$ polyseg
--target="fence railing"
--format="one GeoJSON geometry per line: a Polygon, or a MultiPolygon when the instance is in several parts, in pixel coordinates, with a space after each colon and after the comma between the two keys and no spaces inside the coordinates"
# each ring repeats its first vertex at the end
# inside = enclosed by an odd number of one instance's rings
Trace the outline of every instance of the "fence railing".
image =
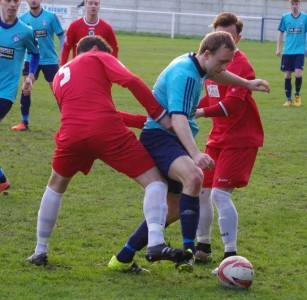
{"type": "MultiPolygon", "coordinates": [[[[144,10],[138,10],[119,8],[112,8],[102,7],[100,15],[104,19],[110,23],[116,31],[134,32],[141,33],[152,33],[169,35],[173,39],[176,35],[183,36],[203,36],[213,30],[209,27],[216,15],[212,14],[184,13],[166,11],[144,10]]],[[[275,18],[258,16],[239,16],[242,20],[244,24],[243,33],[243,38],[262,41],[267,40],[276,40],[278,23],[279,19],[275,18]]],[[[47,4],[41,3],[45,9],[55,12],[58,16],[62,24],[65,30],[72,21],[83,14],[83,9],[79,9],[75,6],[55,3],[47,4]]],[[[23,2],[20,8],[20,13],[24,12],[28,7],[27,3],[23,2]]]]}

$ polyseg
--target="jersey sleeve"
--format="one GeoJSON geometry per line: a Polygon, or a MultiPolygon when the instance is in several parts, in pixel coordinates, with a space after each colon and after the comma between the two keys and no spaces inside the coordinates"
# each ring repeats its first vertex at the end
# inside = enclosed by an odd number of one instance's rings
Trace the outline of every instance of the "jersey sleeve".
{"type": "Polygon", "coordinates": [[[52,26],[54,31],[56,35],[60,35],[64,33],[64,31],[60,22],[58,18],[54,13],[53,15],[52,22],[52,26]]]}
{"type": "Polygon", "coordinates": [[[33,30],[29,28],[28,33],[27,31],[27,36],[25,40],[25,48],[27,49],[27,53],[30,54],[38,54],[39,52],[38,44],[38,40],[35,38],[33,30]]]}
{"type": "Polygon", "coordinates": [[[102,55],[99,60],[103,63],[106,73],[109,78],[111,82],[116,83],[124,87],[128,88],[141,105],[145,108],[148,113],[153,119],[157,121],[164,115],[165,111],[163,107],[157,101],[150,90],[144,82],[136,75],[131,72],[121,63],[117,59],[110,55],[108,55],[108,59],[103,59],[102,55]]]}
{"type": "Polygon", "coordinates": [[[70,52],[74,45],[73,31],[74,23],[72,23],[68,28],[65,35],[65,39],[61,55],[61,65],[63,65],[67,63],[69,56],[70,52]]]}

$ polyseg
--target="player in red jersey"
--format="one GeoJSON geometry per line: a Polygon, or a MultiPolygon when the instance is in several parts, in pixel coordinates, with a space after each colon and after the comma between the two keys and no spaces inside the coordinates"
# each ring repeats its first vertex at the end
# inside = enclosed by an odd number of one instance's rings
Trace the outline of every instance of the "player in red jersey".
{"type": "MultiPolygon", "coordinates": [[[[214,170],[204,170],[204,178],[203,187],[200,197],[200,218],[197,235],[198,240],[196,258],[203,261],[211,257],[210,235],[213,218],[213,201],[218,213],[220,231],[224,245],[224,258],[236,254],[237,248],[237,238],[238,216],[237,211],[232,201],[232,193],[235,188],[241,188],[247,185],[254,165],[259,147],[263,146],[264,135],[259,113],[251,91],[243,87],[219,84],[210,80],[205,80],[206,96],[201,101],[200,108],[197,112],[197,116],[212,117],[213,125],[204,151],[214,159],[216,166],[214,170]]],[[[232,35],[236,43],[240,41],[243,24],[233,13],[223,12],[216,17],[212,25],[216,31],[226,31],[232,35]]],[[[227,66],[227,70],[241,77],[251,80],[255,78],[254,70],[244,53],[237,49],[233,59],[227,66]]]]}
{"type": "MultiPolygon", "coordinates": [[[[53,80],[53,90],[61,112],[61,126],[55,137],[56,147],[52,163],[52,172],[45,192],[42,198],[38,215],[37,230],[37,244],[34,254],[27,259],[31,263],[38,265],[46,265],[48,261],[48,242],[56,222],[60,210],[61,200],[73,176],[79,171],[88,174],[95,160],[100,159],[116,170],[132,178],[145,189],[144,206],[144,213],[149,228],[148,235],[149,242],[146,253],[147,260],[152,262],[163,259],[177,262],[192,257],[191,253],[166,246],[164,239],[164,230],[167,208],[166,200],[167,184],[155,165],[151,157],[136,137],[134,133],[126,127],[120,114],[116,111],[111,94],[112,83],[116,83],[129,89],[135,97],[146,109],[149,115],[164,124],[165,128],[169,128],[170,124],[169,117],[165,115],[165,110],[158,103],[148,88],[142,80],[127,69],[112,55],[110,46],[99,36],[84,37],[78,44],[77,51],[78,56],[67,64],[61,67],[53,80]]],[[[126,265],[126,271],[138,272],[143,269],[132,262],[126,265]]]]}
{"type": "Polygon", "coordinates": [[[63,45],[61,56],[61,65],[67,63],[70,54],[71,48],[73,51],[73,59],[76,55],[76,50],[77,44],[82,37],[89,36],[98,35],[105,39],[112,48],[112,55],[117,58],[119,49],[118,44],[115,33],[111,25],[105,21],[99,18],[100,0],[86,0],[84,4],[85,10],[85,16],[74,21],[70,25],[65,35],[65,41],[63,45]]]}

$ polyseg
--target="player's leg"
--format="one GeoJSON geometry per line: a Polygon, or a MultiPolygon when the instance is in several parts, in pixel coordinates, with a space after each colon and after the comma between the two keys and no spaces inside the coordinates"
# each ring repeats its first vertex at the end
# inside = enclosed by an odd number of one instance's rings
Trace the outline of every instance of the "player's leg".
{"type": "Polygon", "coordinates": [[[229,149],[225,148],[220,154],[218,164],[218,168],[215,173],[211,195],[212,200],[217,210],[219,218],[218,221],[223,244],[224,244],[224,258],[237,254],[238,213],[232,199],[232,192],[234,188],[240,188],[245,187],[248,183],[254,164],[257,154],[259,148],[247,148],[229,149]]]}
{"type": "MultiPolygon", "coordinates": [[[[127,265],[132,263],[134,259],[136,252],[146,247],[148,240],[148,228],[145,219],[139,226],[135,232],[131,235],[124,247],[120,250],[116,256],[113,256],[108,265],[109,269],[120,271],[127,270],[127,265]]],[[[179,194],[168,193],[167,198],[168,210],[165,227],[166,228],[171,224],[179,219],[179,194]]],[[[145,271],[143,269],[139,271],[145,271]]]]}
{"type": "MultiPolygon", "coordinates": [[[[0,99],[0,123],[3,119],[11,109],[13,103],[11,101],[1,98],[0,99]]],[[[5,190],[9,188],[10,184],[9,181],[5,175],[3,171],[0,166],[0,194],[5,190]]]]}
{"type": "Polygon", "coordinates": [[[88,173],[93,163],[94,159],[87,155],[88,151],[87,144],[82,141],[71,144],[69,147],[62,148],[58,146],[55,151],[52,163],[52,172],[46,188],[41,200],[40,208],[38,212],[37,227],[37,242],[35,252],[26,260],[36,265],[46,265],[48,262],[48,243],[57,220],[60,210],[62,198],[72,177],[79,171],[83,171],[84,175],[88,173]]]}
{"type": "Polygon", "coordinates": [[[304,63],[304,55],[296,55],[295,66],[295,72],[294,70],[295,76],[295,94],[294,105],[298,107],[301,106],[301,101],[300,92],[302,84],[302,80],[304,63]]]}
{"type": "Polygon", "coordinates": [[[293,62],[292,55],[284,55],[282,56],[281,65],[281,71],[285,72],[284,73],[284,87],[285,93],[287,100],[288,101],[284,103],[283,106],[292,106],[292,86],[291,79],[292,73],[294,70],[294,66],[293,62]]]}
{"type": "MultiPolygon", "coordinates": [[[[103,144],[103,152],[98,157],[110,166],[122,173],[134,179],[145,189],[144,204],[144,213],[148,229],[148,245],[146,253],[147,260],[153,262],[159,260],[168,260],[177,261],[186,258],[190,258],[191,254],[185,251],[168,247],[164,241],[164,231],[167,209],[166,199],[167,189],[167,185],[165,180],[155,165],[153,160],[144,147],[137,139],[134,133],[124,126],[118,126],[116,129],[116,141],[112,135],[112,140],[103,144]],[[117,143],[120,147],[114,147],[117,143]],[[142,164],[138,163],[142,160],[142,164]]],[[[122,124],[122,119],[118,113],[120,120],[119,124],[122,124]]]]}
{"type": "MultiPolygon", "coordinates": [[[[23,91],[21,91],[20,102],[20,108],[21,112],[22,120],[19,124],[16,125],[11,128],[13,130],[20,131],[24,131],[29,129],[29,115],[31,103],[31,94],[27,95],[27,96],[23,94],[23,91]]],[[[25,80],[29,74],[29,62],[25,62],[24,65],[22,72],[24,82],[25,80]]],[[[38,69],[35,75],[35,79],[37,79],[40,71],[40,66],[38,66],[38,69]]]]}
{"type": "Polygon", "coordinates": [[[204,175],[204,179],[200,196],[200,214],[198,227],[197,232],[197,237],[196,253],[195,255],[197,261],[206,262],[212,259],[211,242],[211,229],[214,218],[214,211],[211,198],[212,184],[214,176],[215,171],[218,167],[218,158],[220,151],[219,149],[210,147],[206,147],[205,153],[209,155],[215,162],[215,168],[211,170],[203,170],[204,175]]]}

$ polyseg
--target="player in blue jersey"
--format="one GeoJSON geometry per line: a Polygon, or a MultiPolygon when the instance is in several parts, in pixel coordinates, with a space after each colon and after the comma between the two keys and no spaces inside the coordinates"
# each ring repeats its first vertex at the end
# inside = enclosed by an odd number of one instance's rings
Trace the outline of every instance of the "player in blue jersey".
{"type": "MultiPolygon", "coordinates": [[[[39,59],[39,51],[37,45],[37,41],[34,36],[32,29],[27,26],[17,18],[17,12],[22,0],[0,0],[0,8],[1,12],[0,17],[0,88],[0,123],[10,110],[15,100],[18,89],[20,74],[26,50],[31,54],[30,67],[30,71],[23,84],[23,90],[25,94],[29,94],[32,88],[32,84],[34,80],[34,74],[37,68],[39,59]]],[[[0,167],[0,193],[1,193],[10,186],[9,182],[4,174],[2,169],[0,167]]]]}
{"type": "MultiPolygon", "coordinates": [[[[198,53],[185,54],[173,60],[167,68],[160,74],[153,88],[153,94],[160,104],[164,107],[171,118],[172,131],[166,130],[152,119],[148,117],[140,137],[141,141],[153,158],[157,166],[168,181],[169,192],[180,194],[179,205],[179,211],[183,241],[183,249],[196,253],[194,242],[199,218],[199,194],[202,187],[203,177],[203,169],[208,170],[214,167],[214,162],[210,156],[199,150],[193,137],[198,133],[198,128],[195,122],[194,117],[203,89],[204,81],[207,77],[219,82],[243,86],[252,89],[269,91],[268,83],[261,80],[246,80],[226,71],[226,66],[233,58],[236,48],[233,38],[228,32],[215,32],[207,35],[201,43],[198,53]]],[[[143,222],[118,255],[112,257],[108,265],[109,269],[124,271],[131,262],[136,251],[142,249],[146,244],[147,224],[143,222]]],[[[181,261],[176,264],[176,268],[180,271],[184,270],[192,271],[194,266],[194,257],[187,261],[181,261]]],[[[173,216],[168,216],[167,223],[169,224],[176,219],[176,208],[172,208],[167,211],[173,216]]]]}
{"type": "Polygon", "coordinates": [[[291,8],[291,12],[284,14],[281,19],[278,29],[276,56],[282,56],[281,63],[281,69],[284,73],[285,79],[285,83],[284,83],[287,100],[283,105],[288,107],[293,105],[298,107],[301,106],[300,90],[302,85],[302,79],[305,57],[307,53],[306,50],[307,17],[306,13],[300,11],[301,0],[289,0],[291,8]],[[294,71],[295,77],[295,88],[294,103],[292,100],[292,87],[291,78],[294,71]],[[281,46],[285,32],[286,34],[283,51],[281,51],[281,46]]]}
{"type": "MultiPolygon", "coordinates": [[[[19,18],[33,29],[35,36],[38,41],[40,53],[40,59],[38,68],[35,77],[36,81],[38,77],[41,70],[42,71],[46,80],[52,89],[53,79],[59,68],[59,60],[54,40],[54,36],[57,35],[60,42],[60,49],[61,51],[64,41],[64,31],[56,15],[52,12],[50,12],[42,8],[41,4],[42,0],[27,0],[30,10],[21,15],[19,18]]],[[[21,123],[12,127],[12,130],[24,131],[28,129],[29,121],[29,113],[31,102],[31,95],[26,95],[21,93],[20,103],[22,119],[21,123]]],[[[29,57],[27,56],[24,64],[23,73],[25,77],[29,74],[29,57]]]]}

